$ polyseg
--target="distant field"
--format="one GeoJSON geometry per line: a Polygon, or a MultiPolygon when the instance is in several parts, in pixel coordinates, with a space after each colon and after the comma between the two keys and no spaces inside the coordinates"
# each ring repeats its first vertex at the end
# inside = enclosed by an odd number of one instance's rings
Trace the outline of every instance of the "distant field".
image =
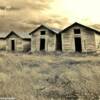
{"type": "Polygon", "coordinates": [[[80,96],[81,100],[99,100],[98,98],[100,95],[100,56],[98,55],[74,54],[51,54],[47,55],[39,54],[31,54],[33,55],[25,54],[18,54],[4,53],[0,53],[0,97],[14,97],[18,100],[77,100],[80,96]]]}

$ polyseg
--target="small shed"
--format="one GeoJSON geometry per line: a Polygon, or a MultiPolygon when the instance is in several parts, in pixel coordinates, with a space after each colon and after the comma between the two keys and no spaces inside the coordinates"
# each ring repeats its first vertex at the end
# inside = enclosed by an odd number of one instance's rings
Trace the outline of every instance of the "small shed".
{"type": "Polygon", "coordinates": [[[13,31],[10,32],[10,33],[3,35],[5,36],[0,37],[0,44],[1,42],[0,46],[0,50],[2,50],[14,52],[28,52],[30,50],[31,46],[31,38],[29,36],[23,35],[24,36],[19,35],[13,31]]]}
{"type": "Polygon", "coordinates": [[[76,22],[75,23],[69,26],[63,30],[59,33],[61,38],[61,43],[60,43],[62,48],[61,51],[68,52],[96,52],[96,41],[95,34],[100,34],[100,32],[92,28],[86,26],[76,22]]]}
{"type": "Polygon", "coordinates": [[[32,37],[31,42],[31,52],[40,51],[44,51],[49,52],[56,51],[56,32],[47,27],[43,25],[40,25],[40,26],[35,29],[35,30],[30,33],[31,37],[32,37]]]}

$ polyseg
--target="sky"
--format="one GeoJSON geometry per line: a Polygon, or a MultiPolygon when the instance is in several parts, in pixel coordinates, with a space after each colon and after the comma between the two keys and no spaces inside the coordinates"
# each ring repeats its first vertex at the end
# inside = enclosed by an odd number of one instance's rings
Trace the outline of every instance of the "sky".
{"type": "Polygon", "coordinates": [[[12,31],[10,30],[19,31],[23,31],[28,32],[32,30],[39,25],[42,24],[52,27],[56,28],[60,28],[62,29],[71,24],[75,22],[79,22],[83,24],[89,25],[93,25],[94,24],[99,25],[100,23],[100,12],[99,14],[100,6],[100,0],[0,0],[0,31],[12,31]]]}

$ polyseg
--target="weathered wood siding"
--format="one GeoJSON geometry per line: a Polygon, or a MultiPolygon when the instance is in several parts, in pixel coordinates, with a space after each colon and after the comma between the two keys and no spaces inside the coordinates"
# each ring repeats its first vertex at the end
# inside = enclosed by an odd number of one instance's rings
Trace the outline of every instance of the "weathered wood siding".
{"type": "Polygon", "coordinates": [[[82,48],[82,52],[95,52],[96,50],[95,38],[95,34],[94,31],[89,30],[86,28],[79,25],[76,25],[70,28],[66,31],[62,33],[62,47],[64,52],[75,52],[75,37],[81,37],[82,48]],[[80,35],[75,35],[74,33],[74,29],[80,29],[81,33],[80,35]]]}
{"type": "Polygon", "coordinates": [[[39,29],[39,30],[32,34],[31,45],[31,50],[32,52],[36,51],[40,51],[40,40],[41,38],[45,39],[45,51],[55,51],[56,43],[56,35],[52,33],[46,29],[44,28],[43,28],[39,29]],[[46,31],[46,34],[45,35],[41,35],[40,32],[42,31],[46,31]]]}
{"type": "Polygon", "coordinates": [[[11,40],[15,40],[15,48],[16,50],[14,51],[19,52],[24,52],[29,50],[31,46],[30,47],[31,41],[29,40],[24,40],[14,34],[13,34],[7,38],[6,41],[7,42],[6,49],[7,51],[11,51],[11,40]]]}
{"type": "Polygon", "coordinates": [[[100,53],[100,35],[96,34],[95,35],[96,45],[96,49],[97,53],[100,53]]]}
{"type": "Polygon", "coordinates": [[[6,49],[6,47],[7,43],[5,39],[0,39],[0,51],[5,51],[6,49]]]}

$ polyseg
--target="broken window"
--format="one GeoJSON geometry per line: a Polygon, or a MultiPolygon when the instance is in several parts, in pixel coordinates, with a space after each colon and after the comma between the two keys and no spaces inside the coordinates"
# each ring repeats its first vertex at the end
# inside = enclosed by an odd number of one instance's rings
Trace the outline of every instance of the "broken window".
{"type": "Polygon", "coordinates": [[[47,33],[45,31],[41,31],[41,35],[45,35],[47,33]]]}
{"type": "Polygon", "coordinates": [[[81,33],[80,29],[74,29],[74,33],[76,34],[80,34],[81,33]]]}

